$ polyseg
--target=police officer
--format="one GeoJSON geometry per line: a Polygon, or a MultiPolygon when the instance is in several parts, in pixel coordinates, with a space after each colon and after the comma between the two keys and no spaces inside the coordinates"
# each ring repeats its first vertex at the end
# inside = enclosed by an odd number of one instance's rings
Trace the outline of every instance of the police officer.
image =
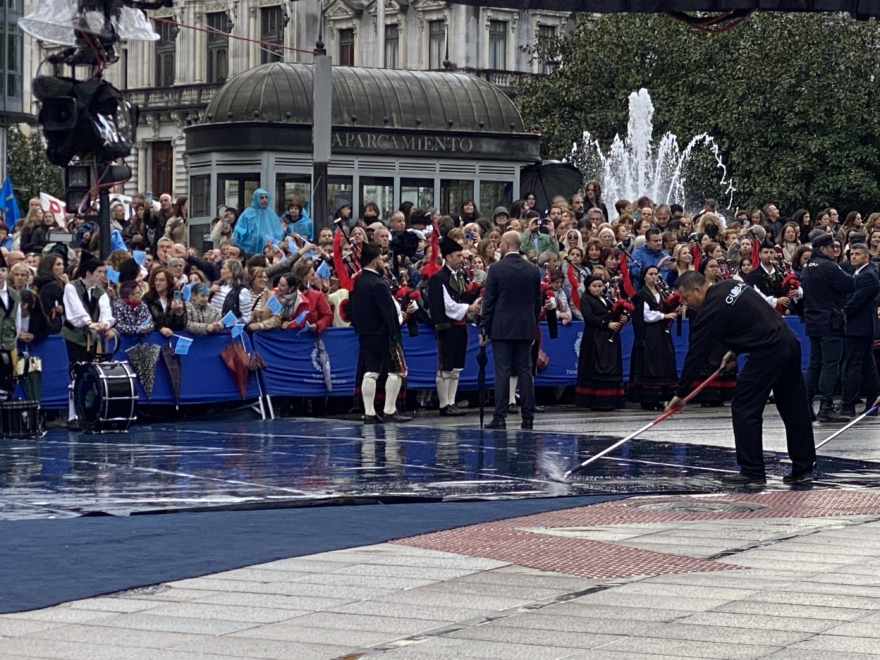
{"type": "Polygon", "coordinates": [[[806,377],[807,393],[812,418],[813,414],[812,402],[817,393],[820,399],[820,407],[817,419],[821,422],[847,422],[850,418],[835,411],[833,405],[833,392],[838,378],[843,352],[846,321],[843,305],[847,295],[855,289],[853,279],[842,270],[834,260],[834,238],[830,235],[824,234],[815,238],[812,243],[812,257],[803,269],[802,280],[806,332],[810,342],[810,359],[806,377]]]}
{"type": "Polygon", "coordinates": [[[687,307],[701,310],[690,330],[690,344],[675,395],[666,410],[681,408],[689,384],[695,382],[709,355],[718,342],[728,349],[722,361],[722,368],[735,364],[737,354],[749,353],[744,368],[739,372],[731,403],[732,421],[740,473],[722,476],[722,484],[733,487],[760,487],[766,484],[762,442],[763,409],[770,393],[774,393],[775,403],[785,426],[788,450],[793,470],[782,479],[787,484],[811,482],[815,457],[814,440],[801,365],[801,346],[796,336],[781,316],[751,286],[732,280],[724,281],[711,286],[702,274],[692,271],[680,275],[674,285],[687,307]]]}
{"type": "Polygon", "coordinates": [[[866,410],[872,406],[871,402],[876,398],[880,389],[880,382],[874,358],[873,342],[878,330],[877,299],[880,294],[880,282],[876,268],[870,261],[870,254],[867,244],[857,243],[850,246],[850,263],[854,271],[853,279],[854,291],[847,301],[844,309],[846,316],[844,355],[843,395],[841,405],[841,414],[849,416],[856,416],[855,405],[858,399],[860,387],[864,384],[867,396],[866,410]]]}

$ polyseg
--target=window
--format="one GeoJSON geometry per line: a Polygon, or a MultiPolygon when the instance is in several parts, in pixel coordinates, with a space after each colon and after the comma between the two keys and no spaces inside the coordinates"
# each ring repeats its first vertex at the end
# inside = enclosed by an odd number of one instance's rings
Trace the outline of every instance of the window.
{"type": "Polygon", "coordinates": [[[446,46],[446,26],[444,20],[429,21],[429,56],[428,69],[441,69],[445,60],[446,46]]]}
{"type": "Polygon", "coordinates": [[[9,97],[16,97],[20,98],[22,94],[22,43],[21,36],[11,30],[16,30],[15,24],[10,24],[6,27],[9,30],[5,36],[6,42],[6,48],[4,68],[6,69],[6,85],[5,94],[9,97]]]}
{"type": "Polygon", "coordinates": [[[338,31],[339,43],[339,66],[354,66],[355,62],[354,52],[355,48],[354,35],[354,29],[344,29],[338,31]]]}
{"type": "Polygon", "coordinates": [[[434,179],[417,179],[401,178],[400,182],[401,188],[401,203],[406,202],[411,202],[416,208],[428,208],[434,206],[434,179]]]}
{"type": "Polygon", "coordinates": [[[253,193],[260,185],[260,179],[259,174],[245,174],[241,175],[231,174],[222,174],[217,176],[217,206],[224,205],[237,209],[239,215],[250,205],[253,193]]]}
{"type": "Polygon", "coordinates": [[[176,38],[179,27],[175,24],[157,20],[156,28],[159,38],[155,47],[155,87],[167,87],[174,85],[175,71],[176,38]]]}
{"type": "Polygon", "coordinates": [[[452,180],[442,179],[440,191],[440,209],[442,214],[458,213],[463,202],[467,200],[474,200],[474,181],[470,180],[452,180]]]}
{"type": "Polygon", "coordinates": [[[226,12],[206,13],[206,21],[208,30],[207,39],[207,73],[206,82],[211,83],[218,83],[223,82],[228,78],[229,34],[229,21],[226,12]]]}
{"type": "Polygon", "coordinates": [[[480,182],[480,202],[478,208],[488,215],[495,208],[499,206],[504,206],[509,208],[512,202],[513,182],[486,181],[484,180],[480,182]]]}
{"type": "Polygon", "coordinates": [[[360,203],[361,215],[366,204],[372,202],[378,206],[380,213],[380,218],[387,220],[394,211],[394,178],[360,176],[359,178],[360,188],[360,203]]]}
{"type": "MultiPolygon", "coordinates": [[[[329,215],[333,216],[335,211],[342,205],[347,204],[351,205],[354,212],[353,187],[353,178],[349,176],[330,176],[328,179],[327,189],[328,211],[329,215]]],[[[313,219],[319,227],[320,225],[317,219],[313,218],[313,219]]]]}
{"type": "Polygon", "coordinates": [[[308,212],[310,205],[311,176],[307,174],[302,175],[292,174],[278,174],[276,177],[276,192],[275,197],[276,207],[276,211],[279,216],[288,210],[288,204],[294,199],[304,206],[302,206],[303,211],[308,212]]]}
{"type": "Polygon", "coordinates": [[[210,217],[212,216],[210,205],[210,174],[190,176],[190,197],[189,208],[191,217],[195,218],[210,217]]]}
{"type": "MultiPolygon", "coordinates": [[[[262,7],[260,11],[261,17],[261,41],[282,45],[284,25],[282,10],[281,6],[262,7]]],[[[284,58],[283,48],[270,46],[261,46],[261,63],[282,62],[284,58]]]]}
{"type": "Polygon", "coordinates": [[[385,25],[384,50],[384,62],[385,68],[394,69],[399,68],[399,25],[385,25]]]}
{"type": "Polygon", "coordinates": [[[556,30],[555,26],[539,25],[538,28],[536,55],[538,59],[537,66],[537,73],[546,74],[552,72],[554,67],[552,62],[548,61],[550,54],[550,44],[556,36],[556,30]]]}
{"type": "Polygon", "coordinates": [[[504,21],[490,20],[489,29],[488,68],[494,70],[507,70],[507,31],[508,23],[504,21]]]}

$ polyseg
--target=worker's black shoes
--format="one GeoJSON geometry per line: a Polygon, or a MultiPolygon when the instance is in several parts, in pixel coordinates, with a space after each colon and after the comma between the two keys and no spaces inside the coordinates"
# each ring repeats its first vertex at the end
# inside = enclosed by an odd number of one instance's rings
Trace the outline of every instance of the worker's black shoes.
{"type": "Polygon", "coordinates": [[[726,474],[721,477],[721,481],[722,485],[733,488],[761,488],[766,486],[766,478],[749,476],[741,473],[735,474],[726,474]]]}
{"type": "Polygon", "coordinates": [[[821,402],[817,418],[819,422],[842,423],[849,422],[852,418],[834,410],[832,402],[821,402]]]}
{"type": "Polygon", "coordinates": [[[782,480],[784,484],[793,485],[800,484],[811,483],[813,479],[813,475],[812,471],[794,472],[784,475],[782,480]]]}

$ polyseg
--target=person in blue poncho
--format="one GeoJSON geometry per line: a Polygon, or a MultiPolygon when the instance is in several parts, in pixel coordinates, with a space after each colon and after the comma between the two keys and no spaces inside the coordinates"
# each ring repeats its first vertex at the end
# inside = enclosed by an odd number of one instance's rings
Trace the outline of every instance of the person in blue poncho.
{"type": "Polygon", "coordinates": [[[306,238],[311,241],[314,237],[313,221],[309,218],[302,205],[298,200],[294,199],[289,202],[287,213],[286,211],[280,220],[287,224],[287,233],[295,233],[306,238]]]}
{"type": "Polygon", "coordinates": [[[233,237],[235,244],[250,254],[262,254],[268,237],[279,241],[284,238],[280,220],[271,206],[271,196],[266,190],[259,188],[253,192],[250,206],[242,213],[236,222],[233,237]]]}

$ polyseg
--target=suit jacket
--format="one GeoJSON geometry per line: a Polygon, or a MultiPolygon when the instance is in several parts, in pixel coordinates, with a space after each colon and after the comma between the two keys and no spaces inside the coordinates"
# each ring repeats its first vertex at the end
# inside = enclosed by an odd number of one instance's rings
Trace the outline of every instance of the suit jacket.
{"type": "Polygon", "coordinates": [[[847,322],[845,336],[874,338],[877,334],[878,325],[877,304],[877,299],[880,294],[880,282],[876,268],[869,262],[854,278],[854,291],[848,299],[844,309],[847,322]]]}
{"type": "Polygon", "coordinates": [[[353,328],[358,335],[369,336],[387,336],[393,338],[399,337],[401,333],[397,306],[387,284],[380,275],[364,268],[355,279],[354,287],[350,295],[350,312],[353,328]]]}
{"type": "Polygon", "coordinates": [[[508,253],[498,262],[489,266],[483,297],[481,324],[482,329],[493,341],[516,340],[534,341],[538,335],[538,320],[542,306],[542,296],[540,287],[541,277],[539,269],[516,253],[508,253]]]}

